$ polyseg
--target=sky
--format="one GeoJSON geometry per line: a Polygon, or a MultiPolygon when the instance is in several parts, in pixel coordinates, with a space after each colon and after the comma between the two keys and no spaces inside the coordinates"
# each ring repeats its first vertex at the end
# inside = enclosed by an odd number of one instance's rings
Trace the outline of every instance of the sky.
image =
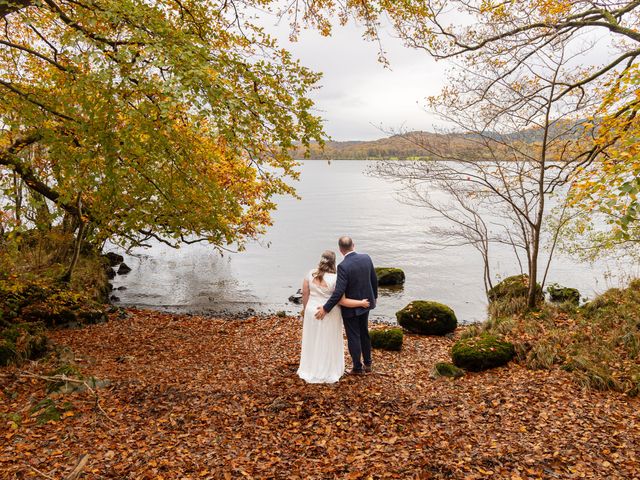
{"type": "MultiPolygon", "coordinates": [[[[395,36],[391,25],[383,26],[380,35],[389,65],[388,69],[378,61],[379,45],[362,38],[363,28],[351,21],[344,27],[335,22],[331,37],[323,37],[314,30],[302,30],[296,43],[289,40],[290,27],[286,18],[279,25],[275,16],[263,16],[260,23],[277,39],[280,45],[290,51],[305,66],[324,75],[319,84],[320,88],[311,95],[317,107],[316,114],[323,118],[326,133],[334,140],[373,140],[389,136],[392,132],[400,130],[414,130],[433,131],[438,127],[447,127],[433,112],[429,112],[426,107],[426,98],[439,93],[446,82],[446,71],[452,67],[445,61],[437,62],[424,51],[408,48],[395,36]]],[[[610,57],[612,47],[602,32],[595,31],[585,33],[584,43],[589,45],[587,52],[575,61],[580,64],[602,64],[610,57]]]]}
{"type": "Polygon", "coordinates": [[[362,39],[363,29],[352,22],[343,27],[336,25],[331,37],[323,37],[314,30],[302,30],[297,42],[289,42],[289,28],[287,22],[277,25],[275,18],[263,20],[268,31],[277,38],[281,46],[287,49],[307,67],[323,74],[319,89],[311,95],[317,106],[316,113],[325,120],[325,130],[332,140],[371,140],[389,136],[389,131],[401,129],[416,130],[433,130],[434,124],[438,124],[438,118],[425,110],[425,97],[437,94],[443,85],[446,65],[442,62],[436,62],[426,53],[404,47],[402,41],[394,37],[390,28],[382,32],[381,36],[389,67],[385,68],[378,60],[378,44],[362,39]]]}

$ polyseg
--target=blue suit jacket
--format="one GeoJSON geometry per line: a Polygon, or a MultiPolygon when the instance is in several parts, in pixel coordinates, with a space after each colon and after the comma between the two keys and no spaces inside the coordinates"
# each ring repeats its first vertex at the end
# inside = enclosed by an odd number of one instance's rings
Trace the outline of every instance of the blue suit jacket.
{"type": "Polygon", "coordinates": [[[327,301],[324,306],[324,310],[328,312],[337,305],[343,295],[351,299],[368,299],[370,303],[370,308],[353,308],[341,307],[343,318],[351,318],[367,312],[375,307],[378,294],[378,286],[374,266],[369,255],[354,252],[347,255],[337,268],[337,278],[336,287],[331,297],[327,301]]]}

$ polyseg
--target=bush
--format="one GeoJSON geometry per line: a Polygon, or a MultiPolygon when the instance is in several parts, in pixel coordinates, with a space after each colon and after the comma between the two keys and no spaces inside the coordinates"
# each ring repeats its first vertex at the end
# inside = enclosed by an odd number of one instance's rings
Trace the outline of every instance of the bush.
{"type": "Polygon", "coordinates": [[[386,350],[397,351],[401,350],[403,342],[403,331],[399,328],[391,328],[389,329],[382,329],[370,330],[369,335],[370,333],[371,343],[372,347],[386,350]]]}
{"type": "Polygon", "coordinates": [[[14,277],[9,280],[0,280],[0,319],[5,325],[9,325],[13,319],[17,318],[21,312],[22,308],[34,302],[43,300],[53,292],[53,288],[42,281],[36,281],[24,282],[14,277]]]}
{"type": "Polygon", "coordinates": [[[484,334],[478,337],[469,338],[458,341],[454,345],[451,352],[453,363],[457,366],[466,370],[473,371],[479,371],[488,369],[503,365],[509,362],[515,355],[514,345],[509,342],[503,341],[492,335],[488,334],[484,334]]]}
{"type": "MultiPolygon", "coordinates": [[[[525,274],[508,277],[489,290],[488,294],[489,306],[489,314],[492,318],[518,314],[527,310],[527,306],[529,283],[529,277],[525,274]]],[[[536,303],[541,304],[544,300],[544,294],[541,286],[537,283],[536,288],[536,303]]]]}
{"type": "Polygon", "coordinates": [[[549,294],[551,302],[561,303],[565,303],[567,302],[575,305],[579,305],[580,299],[580,293],[577,289],[569,287],[563,287],[557,284],[552,284],[547,287],[547,291],[549,294]]]}
{"type": "Polygon", "coordinates": [[[436,302],[428,301],[413,301],[401,310],[396,313],[396,315],[399,325],[410,332],[427,335],[443,335],[453,332],[457,327],[457,319],[454,312],[450,307],[436,302]]]}
{"type": "Polygon", "coordinates": [[[23,308],[21,312],[21,316],[24,320],[31,321],[42,321],[47,327],[64,326],[77,326],[88,324],[100,323],[107,320],[104,306],[93,301],[83,294],[66,290],[62,290],[51,295],[45,300],[31,304],[23,308]]]}
{"type": "Polygon", "coordinates": [[[405,283],[405,274],[402,269],[398,268],[377,267],[375,270],[379,286],[401,285],[405,283]]]}
{"type": "Polygon", "coordinates": [[[444,377],[459,378],[465,375],[463,370],[448,362],[438,362],[434,367],[433,373],[433,377],[444,377]]]}
{"type": "Polygon", "coordinates": [[[6,328],[0,332],[0,365],[18,364],[28,359],[34,359],[39,357],[46,353],[48,346],[48,341],[42,323],[20,323],[6,328]]]}

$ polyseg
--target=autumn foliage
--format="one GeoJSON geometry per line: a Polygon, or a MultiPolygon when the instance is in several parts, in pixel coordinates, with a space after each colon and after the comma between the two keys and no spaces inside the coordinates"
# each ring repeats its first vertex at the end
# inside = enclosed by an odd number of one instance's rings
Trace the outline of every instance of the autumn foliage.
{"type": "Polygon", "coordinates": [[[109,323],[51,333],[52,341],[64,348],[48,360],[2,371],[0,470],[6,478],[42,478],[42,474],[61,479],[71,471],[82,454],[90,455],[81,478],[211,478],[453,478],[460,479],[633,478],[640,470],[640,406],[636,398],[584,390],[572,381],[570,372],[530,370],[515,363],[479,374],[467,373],[462,379],[430,378],[436,362],[448,361],[454,339],[406,335],[402,352],[374,351],[374,373],[364,377],[347,377],[335,385],[307,385],[296,376],[301,328],[300,320],[280,317],[240,321],[177,316],[133,310],[125,320],[115,315],[109,323]],[[110,385],[95,390],[99,398],[88,390],[46,396],[47,381],[40,378],[54,373],[62,361],[71,362],[83,377],[110,381],[110,385]]]}

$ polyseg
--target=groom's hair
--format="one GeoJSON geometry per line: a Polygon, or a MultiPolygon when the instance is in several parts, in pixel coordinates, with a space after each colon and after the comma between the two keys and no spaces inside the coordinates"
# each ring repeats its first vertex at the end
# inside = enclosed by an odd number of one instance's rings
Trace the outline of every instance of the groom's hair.
{"type": "Polygon", "coordinates": [[[351,251],[352,250],[354,246],[352,238],[348,236],[343,236],[338,239],[338,244],[341,250],[347,251],[351,251]]]}

